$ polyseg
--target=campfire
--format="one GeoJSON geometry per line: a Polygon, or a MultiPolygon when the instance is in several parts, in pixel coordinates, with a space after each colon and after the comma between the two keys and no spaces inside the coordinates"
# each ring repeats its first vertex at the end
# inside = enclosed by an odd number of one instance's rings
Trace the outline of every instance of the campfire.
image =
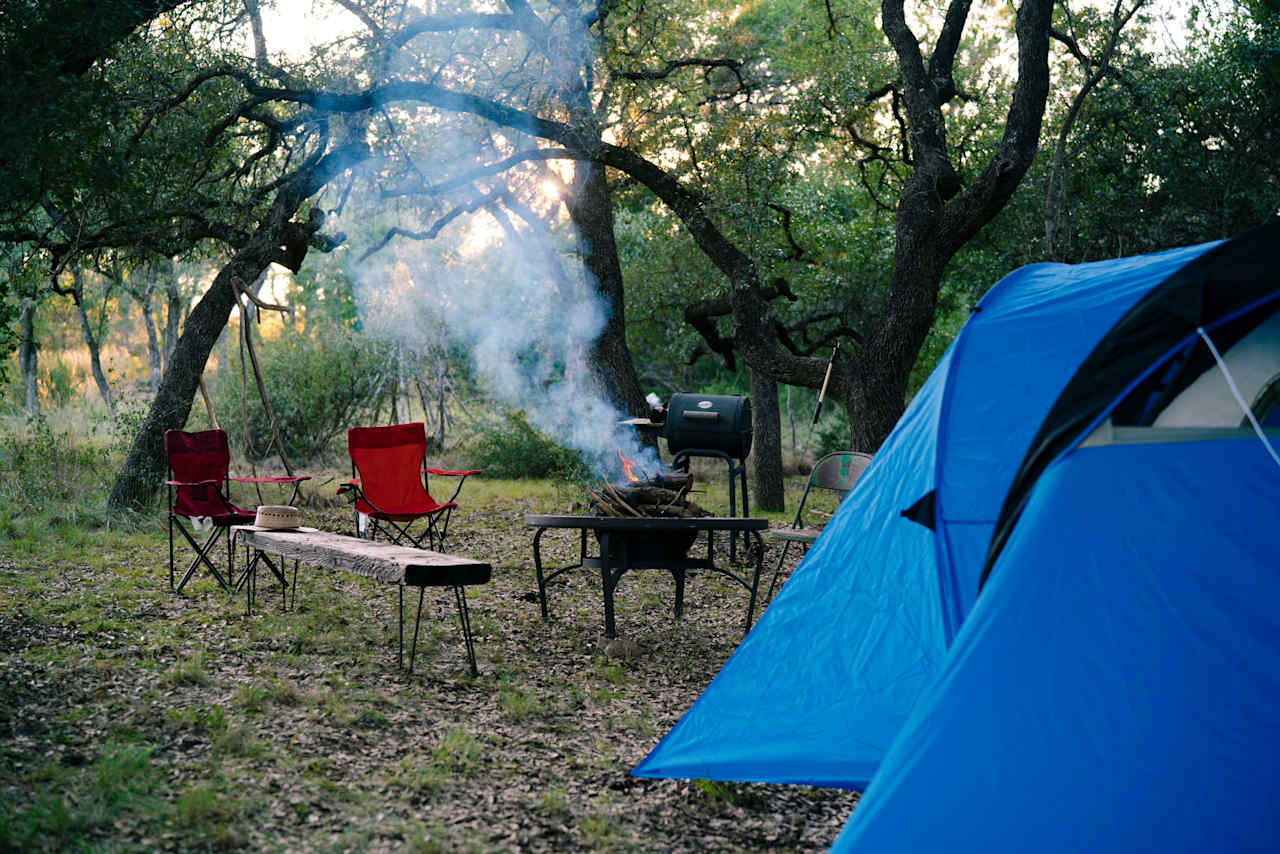
{"type": "Polygon", "coordinates": [[[604,516],[650,518],[687,518],[704,517],[712,515],[688,498],[694,482],[692,473],[674,471],[653,473],[645,471],[634,461],[619,454],[623,479],[614,484],[602,480],[598,487],[586,490],[598,514],[604,516]]]}

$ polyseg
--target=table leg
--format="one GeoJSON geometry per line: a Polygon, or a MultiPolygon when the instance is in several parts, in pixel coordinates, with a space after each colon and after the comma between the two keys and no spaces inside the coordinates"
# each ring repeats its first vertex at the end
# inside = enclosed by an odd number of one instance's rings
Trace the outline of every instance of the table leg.
{"type": "Polygon", "coordinates": [[[671,570],[675,583],[675,594],[674,617],[681,618],[683,611],[683,599],[685,586],[686,574],[685,568],[671,570]]]}
{"type": "Polygon", "coordinates": [[[618,538],[618,557],[616,561],[611,559],[612,549],[612,537],[609,531],[600,531],[601,572],[605,617],[605,637],[611,639],[616,637],[614,594],[617,584],[627,565],[627,538],[623,537],[618,538]],[[615,572],[613,566],[615,562],[620,568],[615,572]]]}
{"type": "Polygon", "coordinates": [[[539,599],[543,622],[547,621],[549,617],[546,593],[546,585],[544,577],[540,553],[540,540],[546,529],[540,527],[535,534],[533,542],[533,548],[539,599]]]}

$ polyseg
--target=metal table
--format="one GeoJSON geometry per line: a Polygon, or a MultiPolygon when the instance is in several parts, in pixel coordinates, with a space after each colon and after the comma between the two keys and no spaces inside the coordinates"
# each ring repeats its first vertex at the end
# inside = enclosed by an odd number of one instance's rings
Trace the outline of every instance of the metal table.
{"type": "Polygon", "coordinates": [[[631,569],[659,569],[671,571],[675,582],[675,617],[681,617],[686,570],[704,569],[720,573],[743,585],[750,593],[744,631],[749,630],[753,620],[763,556],[762,532],[770,526],[767,519],[731,517],[675,518],[625,518],[575,515],[530,515],[524,517],[525,525],[536,529],[533,546],[539,598],[543,620],[549,619],[546,584],[566,571],[581,568],[600,569],[605,613],[605,638],[615,638],[614,593],[623,575],[631,569]],[[756,546],[753,572],[749,579],[715,563],[715,535],[723,531],[732,537],[739,533],[754,537],[756,546]],[[580,533],[580,554],[578,563],[544,572],[540,548],[542,536],[549,529],[578,529],[580,533]],[[692,557],[688,553],[698,535],[707,532],[706,557],[692,557]],[[589,531],[596,535],[599,550],[597,555],[588,555],[587,536],[589,531]]]}

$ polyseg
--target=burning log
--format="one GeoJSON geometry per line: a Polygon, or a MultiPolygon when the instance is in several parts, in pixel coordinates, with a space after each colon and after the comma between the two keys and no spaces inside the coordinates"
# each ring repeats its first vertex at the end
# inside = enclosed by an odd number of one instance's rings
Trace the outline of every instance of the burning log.
{"type": "Polygon", "coordinates": [[[711,514],[687,498],[693,484],[692,474],[675,472],[661,474],[642,480],[637,480],[621,485],[602,482],[598,488],[586,490],[597,510],[602,515],[619,517],[682,518],[704,517],[711,514]]]}

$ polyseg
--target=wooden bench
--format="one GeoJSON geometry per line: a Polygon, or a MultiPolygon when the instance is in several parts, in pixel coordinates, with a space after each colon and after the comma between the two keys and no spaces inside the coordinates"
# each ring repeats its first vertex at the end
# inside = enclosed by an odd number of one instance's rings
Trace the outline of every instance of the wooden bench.
{"type": "Polygon", "coordinates": [[[240,583],[246,588],[247,608],[251,611],[256,592],[256,571],[263,562],[282,584],[282,590],[287,587],[283,567],[277,567],[268,555],[295,559],[293,585],[296,602],[297,563],[305,563],[339,569],[398,586],[399,636],[398,665],[403,667],[404,614],[403,591],[405,586],[419,586],[419,599],[410,658],[409,671],[413,669],[425,587],[450,587],[454,589],[464,641],[472,675],[478,675],[464,586],[487,583],[492,575],[489,563],[417,548],[367,540],[308,528],[281,530],[246,525],[232,527],[233,542],[254,551],[240,583]]]}

